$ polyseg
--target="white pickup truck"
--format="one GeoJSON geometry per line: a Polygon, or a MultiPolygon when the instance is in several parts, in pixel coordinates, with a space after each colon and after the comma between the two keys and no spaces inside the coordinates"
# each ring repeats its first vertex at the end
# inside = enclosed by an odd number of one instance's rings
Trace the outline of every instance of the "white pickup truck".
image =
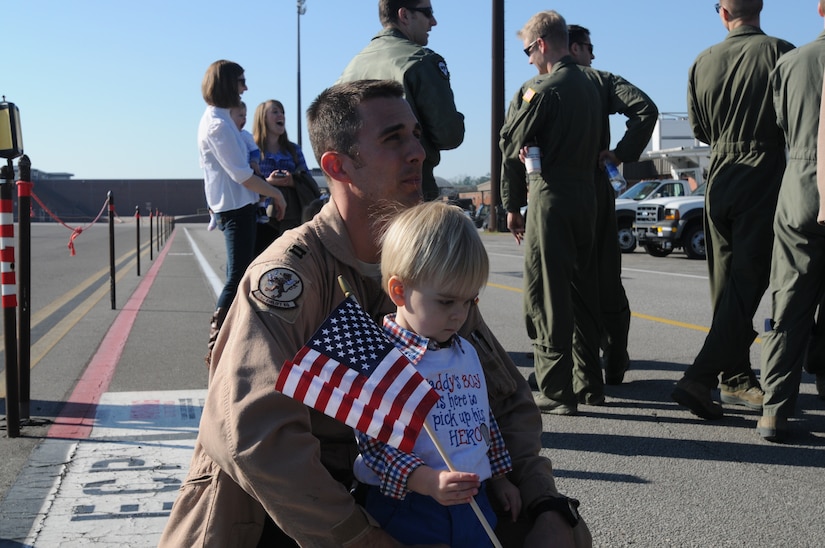
{"type": "Polygon", "coordinates": [[[691,191],[687,180],[669,179],[667,180],[654,180],[642,181],[632,186],[616,198],[615,206],[618,230],[619,247],[623,253],[629,253],[635,251],[637,240],[633,227],[636,220],[636,214],[639,203],[651,199],[679,197],[690,195],[691,191]]]}
{"type": "Polygon", "coordinates": [[[635,226],[637,239],[648,254],[657,257],[665,257],[677,248],[683,248],[689,259],[706,259],[703,219],[705,185],[701,185],[689,197],[651,199],[638,205],[635,226]]]}

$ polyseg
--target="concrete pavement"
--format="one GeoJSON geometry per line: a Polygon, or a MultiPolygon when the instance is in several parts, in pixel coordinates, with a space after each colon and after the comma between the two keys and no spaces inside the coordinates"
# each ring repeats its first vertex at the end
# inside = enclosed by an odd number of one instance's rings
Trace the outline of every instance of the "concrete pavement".
{"type": "MultiPolygon", "coordinates": [[[[45,424],[22,428],[22,438],[0,438],[0,546],[155,546],[188,465],[207,383],[203,358],[208,321],[223,272],[223,240],[218,232],[207,233],[203,225],[180,225],[140,280],[128,275],[118,287],[119,310],[108,310],[106,300],[96,303],[33,369],[33,415],[45,424]]],[[[623,277],[634,314],[630,337],[633,366],[622,386],[607,387],[608,405],[582,408],[578,417],[544,416],[543,447],[553,461],[560,490],[582,500],[581,512],[593,532],[595,546],[822,546],[825,542],[825,403],[815,397],[812,377],[803,374],[799,418],[792,423],[796,434],[789,445],[775,445],[762,441],[754,430],[757,412],[727,406],[725,419],[711,423],[695,418],[670,400],[671,388],[700,347],[710,318],[705,264],[678,255],[657,259],[638,252],[625,256],[623,277]]],[[[491,281],[480,297],[486,319],[526,376],[532,366],[521,313],[521,250],[508,234],[483,234],[491,260],[491,281]]],[[[764,300],[754,324],[770,313],[764,300]]],[[[752,349],[753,364],[759,368],[759,344],[752,349]]]]}

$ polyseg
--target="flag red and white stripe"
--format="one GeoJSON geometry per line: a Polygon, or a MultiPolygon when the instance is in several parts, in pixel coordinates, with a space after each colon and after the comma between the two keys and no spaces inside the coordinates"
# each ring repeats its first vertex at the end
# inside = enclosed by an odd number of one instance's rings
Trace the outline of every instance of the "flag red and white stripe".
{"type": "Polygon", "coordinates": [[[277,390],[377,439],[407,452],[411,451],[428,412],[439,399],[439,395],[383,333],[381,329],[361,308],[353,299],[347,298],[339,305],[292,360],[284,364],[276,383],[277,390]]]}

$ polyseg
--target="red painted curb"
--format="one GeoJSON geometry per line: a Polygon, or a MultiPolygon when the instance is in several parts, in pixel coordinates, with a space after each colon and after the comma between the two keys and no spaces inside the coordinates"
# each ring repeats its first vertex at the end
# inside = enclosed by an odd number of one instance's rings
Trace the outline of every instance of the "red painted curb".
{"type": "Polygon", "coordinates": [[[163,249],[146,275],[115,319],[65,405],[47,434],[47,438],[76,439],[88,439],[94,424],[96,408],[102,394],[107,391],[138,313],[155,280],[175,236],[173,232],[163,249]]]}

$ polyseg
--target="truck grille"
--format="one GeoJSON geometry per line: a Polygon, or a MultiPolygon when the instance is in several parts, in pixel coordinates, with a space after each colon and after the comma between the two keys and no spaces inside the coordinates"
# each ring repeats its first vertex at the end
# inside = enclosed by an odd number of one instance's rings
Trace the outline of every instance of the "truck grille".
{"type": "Polygon", "coordinates": [[[664,207],[659,205],[644,205],[640,204],[637,209],[636,220],[637,225],[642,225],[661,221],[664,217],[664,207]]]}

